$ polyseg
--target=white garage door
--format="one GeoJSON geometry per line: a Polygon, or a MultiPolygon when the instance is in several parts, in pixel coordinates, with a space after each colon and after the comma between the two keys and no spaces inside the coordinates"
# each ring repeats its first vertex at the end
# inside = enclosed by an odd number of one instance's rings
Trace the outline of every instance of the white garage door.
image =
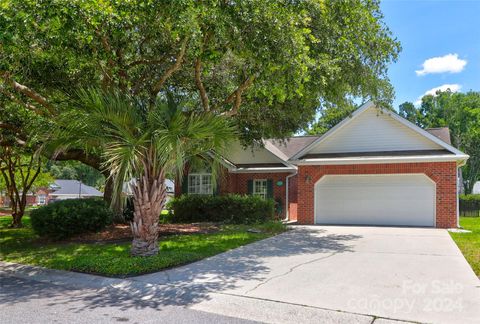
{"type": "Polygon", "coordinates": [[[412,174],[410,175],[326,175],[315,184],[315,221],[319,224],[343,224],[376,225],[423,226],[434,226],[435,212],[435,184],[424,174],[412,174]]]}

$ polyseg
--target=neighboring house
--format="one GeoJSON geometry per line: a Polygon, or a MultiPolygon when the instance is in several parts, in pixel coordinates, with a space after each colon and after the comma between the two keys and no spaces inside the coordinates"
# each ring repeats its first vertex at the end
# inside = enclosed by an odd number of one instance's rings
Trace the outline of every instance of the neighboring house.
{"type": "Polygon", "coordinates": [[[391,111],[378,108],[370,101],[359,108],[348,117],[322,136],[301,136],[289,138],[285,141],[264,140],[262,145],[255,145],[244,149],[238,142],[224,161],[225,169],[215,193],[212,184],[213,179],[208,171],[187,169],[182,186],[176,186],[175,194],[225,194],[229,193],[250,194],[275,199],[281,207],[281,216],[302,224],[338,224],[420,226],[448,228],[457,226],[457,176],[458,170],[469,157],[450,145],[448,130],[444,128],[425,131],[391,111]]]}
{"type": "MultiPolygon", "coordinates": [[[[174,195],[175,186],[173,181],[169,179],[166,179],[165,182],[167,197],[166,202],[168,202],[174,195]]],[[[133,195],[133,186],[135,185],[136,181],[135,179],[131,179],[130,181],[124,183],[123,185],[123,189],[122,190],[124,195],[131,196],[133,195]]]]}
{"type": "MultiPolygon", "coordinates": [[[[27,193],[27,197],[26,198],[27,202],[27,206],[43,205],[46,204],[46,198],[48,195],[48,189],[44,188],[40,189],[36,192],[37,193],[31,192],[27,193]]],[[[0,195],[0,206],[5,207],[10,207],[10,200],[6,192],[1,192],[0,195]]]]}
{"type": "MultiPolygon", "coordinates": [[[[27,195],[27,206],[34,206],[45,205],[53,201],[71,199],[75,199],[97,197],[103,197],[103,193],[92,187],[84,184],[77,180],[63,180],[56,180],[47,188],[39,188],[36,192],[32,192],[27,195]]],[[[2,205],[6,207],[10,206],[10,200],[4,193],[3,194],[0,200],[2,205]]]]}
{"type": "Polygon", "coordinates": [[[84,184],[80,181],[76,180],[55,180],[53,184],[50,187],[50,192],[48,196],[49,201],[55,200],[55,201],[59,200],[76,199],[98,197],[103,197],[103,193],[93,187],[84,184]]]}
{"type": "Polygon", "coordinates": [[[480,181],[477,181],[474,185],[472,192],[472,194],[480,194],[480,181]]]}

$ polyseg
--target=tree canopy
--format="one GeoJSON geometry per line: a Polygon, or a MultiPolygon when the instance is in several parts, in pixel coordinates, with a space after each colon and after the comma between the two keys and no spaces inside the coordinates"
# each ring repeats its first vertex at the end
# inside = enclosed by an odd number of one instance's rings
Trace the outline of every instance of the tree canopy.
{"type": "Polygon", "coordinates": [[[402,103],[399,108],[399,114],[409,120],[423,128],[444,127],[449,127],[451,135],[451,140],[453,145],[471,156],[463,170],[463,178],[464,192],[471,193],[475,182],[479,180],[480,176],[480,92],[454,93],[450,91],[439,92],[434,95],[428,95],[423,97],[419,108],[409,102],[402,103]]]}
{"type": "Polygon", "coordinates": [[[209,111],[234,117],[245,141],[266,137],[283,137],[306,126],[314,117],[320,101],[341,105],[354,97],[370,97],[387,105],[392,97],[392,90],[386,74],[388,65],[397,58],[400,46],[384,23],[378,0],[333,1],[313,0],[299,2],[286,0],[224,1],[159,1],[33,0],[20,1],[4,1],[1,8],[0,22],[2,49],[0,60],[1,91],[3,96],[22,104],[39,114],[52,117],[69,108],[76,95],[76,89],[97,86],[119,90],[153,104],[156,97],[172,92],[190,102],[189,109],[209,111]]]}

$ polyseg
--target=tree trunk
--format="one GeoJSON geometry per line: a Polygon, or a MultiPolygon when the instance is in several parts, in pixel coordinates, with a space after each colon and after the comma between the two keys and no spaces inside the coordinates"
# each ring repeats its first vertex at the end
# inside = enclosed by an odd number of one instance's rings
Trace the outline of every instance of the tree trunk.
{"type": "Polygon", "coordinates": [[[116,223],[126,223],[125,219],[123,215],[123,208],[121,199],[115,199],[116,203],[112,204],[113,200],[114,182],[113,178],[108,175],[104,174],[105,178],[106,178],[104,192],[104,197],[103,195],[104,200],[112,209],[114,215],[112,220],[116,223]]]}
{"type": "Polygon", "coordinates": [[[22,219],[24,212],[25,211],[18,211],[13,213],[12,214],[12,219],[11,228],[19,228],[23,227],[22,219]]]}
{"type": "Polygon", "coordinates": [[[158,231],[159,217],[165,203],[166,197],[165,179],[163,171],[157,178],[150,178],[147,171],[137,182],[135,186],[133,195],[134,213],[134,218],[131,227],[133,235],[133,240],[131,250],[131,254],[135,256],[150,256],[158,254],[158,231]]]}

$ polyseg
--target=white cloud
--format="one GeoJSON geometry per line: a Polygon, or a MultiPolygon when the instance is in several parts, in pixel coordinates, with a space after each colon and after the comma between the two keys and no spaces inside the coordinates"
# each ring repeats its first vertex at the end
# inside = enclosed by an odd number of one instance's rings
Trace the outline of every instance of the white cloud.
{"type": "Polygon", "coordinates": [[[418,97],[417,101],[414,102],[415,105],[418,106],[421,104],[421,100],[423,96],[430,95],[436,96],[437,91],[444,91],[449,90],[452,92],[459,92],[462,86],[458,84],[445,84],[431,89],[427,91],[422,95],[418,97]]]}
{"type": "Polygon", "coordinates": [[[458,73],[462,71],[467,64],[467,60],[459,59],[457,54],[449,54],[439,57],[435,57],[425,60],[422,65],[424,69],[415,71],[418,76],[422,76],[427,74],[440,73],[447,73],[445,72],[454,73],[458,73]]]}

